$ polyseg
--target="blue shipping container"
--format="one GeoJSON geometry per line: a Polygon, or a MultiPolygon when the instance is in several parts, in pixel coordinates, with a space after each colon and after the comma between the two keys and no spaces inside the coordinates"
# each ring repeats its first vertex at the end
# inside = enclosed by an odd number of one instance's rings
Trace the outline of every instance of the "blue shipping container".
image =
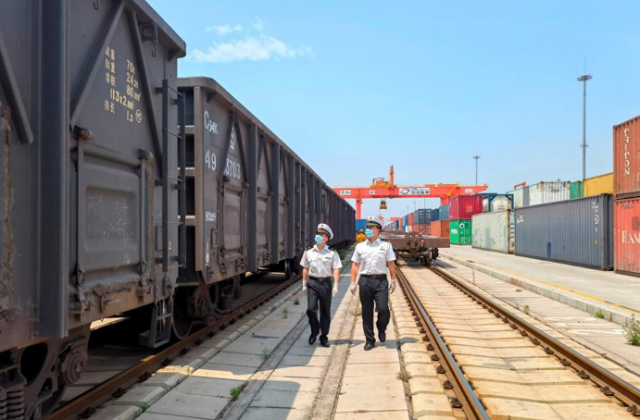
{"type": "Polygon", "coordinates": [[[356,219],[356,232],[358,232],[362,229],[363,231],[366,227],[366,219],[356,219]]]}
{"type": "Polygon", "coordinates": [[[439,221],[440,219],[440,209],[432,209],[432,221],[439,221]]]}
{"type": "Polygon", "coordinates": [[[415,211],[414,212],[414,221],[413,219],[414,224],[426,224],[431,222],[433,214],[431,209],[419,209],[415,211]]]}
{"type": "Polygon", "coordinates": [[[441,206],[439,210],[441,210],[439,212],[440,220],[449,220],[449,204],[443,206],[441,206]]]}

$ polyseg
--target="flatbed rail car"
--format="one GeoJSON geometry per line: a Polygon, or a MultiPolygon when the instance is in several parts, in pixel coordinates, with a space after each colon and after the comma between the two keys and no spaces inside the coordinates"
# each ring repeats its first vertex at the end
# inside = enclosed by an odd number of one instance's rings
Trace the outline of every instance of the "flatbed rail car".
{"type": "Polygon", "coordinates": [[[416,232],[409,232],[405,233],[395,231],[391,232],[381,232],[380,238],[391,243],[396,253],[401,255],[418,259],[426,266],[430,266],[433,260],[438,258],[440,248],[450,248],[450,242],[449,238],[438,237],[422,235],[416,232]]]}
{"type": "Polygon", "coordinates": [[[283,271],[292,277],[299,269],[299,261],[306,247],[313,244],[317,224],[324,221],[333,228],[335,235],[330,244],[338,248],[348,246],[353,240],[350,234],[355,227],[355,210],[327,186],[317,174],[280,139],[228,92],[213,79],[205,77],[179,78],[179,90],[186,97],[187,181],[187,261],[185,273],[178,281],[178,297],[190,311],[179,329],[182,336],[189,331],[191,322],[206,319],[214,313],[225,310],[231,301],[241,295],[241,284],[246,272],[254,272],[261,268],[283,271]]]}

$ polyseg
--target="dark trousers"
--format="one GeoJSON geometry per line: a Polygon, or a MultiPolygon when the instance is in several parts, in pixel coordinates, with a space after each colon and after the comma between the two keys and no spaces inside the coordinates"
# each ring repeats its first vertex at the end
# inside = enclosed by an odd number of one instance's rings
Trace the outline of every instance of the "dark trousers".
{"type": "Polygon", "coordinates": [[[326,341],[329,333],[331,318],[332,279],[321,281],[315,280],[310,278],[308,282],[308,305],[307,314],[311,328],[312,335],[317,336],[320,331],[320,342],[326,341]],[[318,309],[320,317],[318,321],[318,309]]]}
{"type": "Polygon", "coordinates": [[[388,279],[383,279],[371,278],[365,275],[361,275],[359,281],[359,290],[362,309],[362,316],[364,333],[367,342],[372,343],[376,342],[373,326],[374,303],[375,301],[375,309],[378,313],[376,325],[379,332],[385,332],[390,320],[390,313],[388,303],[388,279]]]}

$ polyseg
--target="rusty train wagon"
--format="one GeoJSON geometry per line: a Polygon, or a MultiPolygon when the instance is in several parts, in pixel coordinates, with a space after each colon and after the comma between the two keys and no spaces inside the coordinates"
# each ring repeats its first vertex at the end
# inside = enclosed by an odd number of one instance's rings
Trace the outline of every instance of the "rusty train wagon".
{"type": "Polygon", "coordinates": [[[2,196],[0,238],[2,248],[0,288],[0,404],[8,418],[39,418],[49,412],[60,398],[66,385],[75,383],[87,362],[87,346],[91,322],[146,306],[150,325],[152,315],[157,321],[146,336],[149,346],[166,341],[170,310],[180,262],[178,247],[178,146],[181,140],[170,133],[178,126],[177,59],[185,54],[185,43],[144,0],[20,0],[0,0],[0,155],[3,163],[0,190],[2,196]]]}
{"type": "Polygon", "coordinates": [[[186,268],[178,283],[177,303],[188,310],[179,325],[173,327],[181,335],[186,335],[195,321],[206,321],[214,314],[229,308],[234,300],[241,296],[242,281],[247,273],[260,270],[283,271],[290,277],[296,275],[304,248],[312,243],[317,224],[322,221],[330,224],[336,234],[331,244],[339,248],[351,243],[355,217],[354,209],[322,181],[319,176],[281,140],[213,79],[201,77],[179,79],[179,90],[186,98],[187,191],[186,268]]]}

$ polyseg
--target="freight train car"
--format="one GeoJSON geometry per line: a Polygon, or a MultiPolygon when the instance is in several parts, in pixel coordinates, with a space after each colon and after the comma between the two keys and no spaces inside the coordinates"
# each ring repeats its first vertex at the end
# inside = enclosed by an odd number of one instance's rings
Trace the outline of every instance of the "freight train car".
{"type": "MultiPolygon", "coordinates": [[[[0,6],[0,101],[3,170],[0,181],[2,233],[2,274],[0,282],[0,407],[9,407],[9,418],[40,418],[56,404],[66,385],[76,383],[87,361],[87,345],[92,321],[143,307],[153,308],[158,331],[164,331],[170,318],[159,318],[170,311],[180,258],[178,250],[178,137],[167,134],[178,126],[177,59],[185,55],[185,42],[142,0],[63,1],[23,0],[2,2],[0,6]]],[[[167,336],[161,332],[155,337],[160,341],[167,336]]]]}
{"type": "Polygon", "coordinates": [[[141,343],[153,348],[185,335],[194,321],[210,322],[241,293],[241,277],[259,269],[285,271],[292,277],[304,247],[311,244],[317,221],[327,221],[337,234],[332,244],[343,247],[352,241],[356,212],[321,181],[288,147],[222,89],[209,79],[183,83],[178,91],[177,60],[185,54],[185,43],[144,0],[58,1],[28,0],[2,3],[0,17],[0,128],[3,169],[0,181],[0,241],[2,248],[0,287],[0,407],[9,407],[10,418],[40,419],[54,408],[67,386],[77,382],[87,362],[87,349],[91,322],[116,315],[133,317],[149,329],[138,337],[141,343]]]}
{"type": "Polygon", "coordinates": [[[241,282],[247,272],[255,272],[261,267],[284,271],[291,277],[298,271],[300,258],[306,247],[312,244],[318,222],[326,222],[334,229],[335,236],[329,244],[339,248],[352,243],[355,226],[354,209],[322,181],[319,176],[281,140],[211,77],[180,78],[179,90],[186,98],[187,150],[187,225],[186,230],[187,268],[178,283],[181,306],[189,308],[189,316],[184,319],[180,331],[181,336],[189,332],[192,321],[205,319],[212,314],[227,309],[233,299],[241,296],[241,282]]]}

